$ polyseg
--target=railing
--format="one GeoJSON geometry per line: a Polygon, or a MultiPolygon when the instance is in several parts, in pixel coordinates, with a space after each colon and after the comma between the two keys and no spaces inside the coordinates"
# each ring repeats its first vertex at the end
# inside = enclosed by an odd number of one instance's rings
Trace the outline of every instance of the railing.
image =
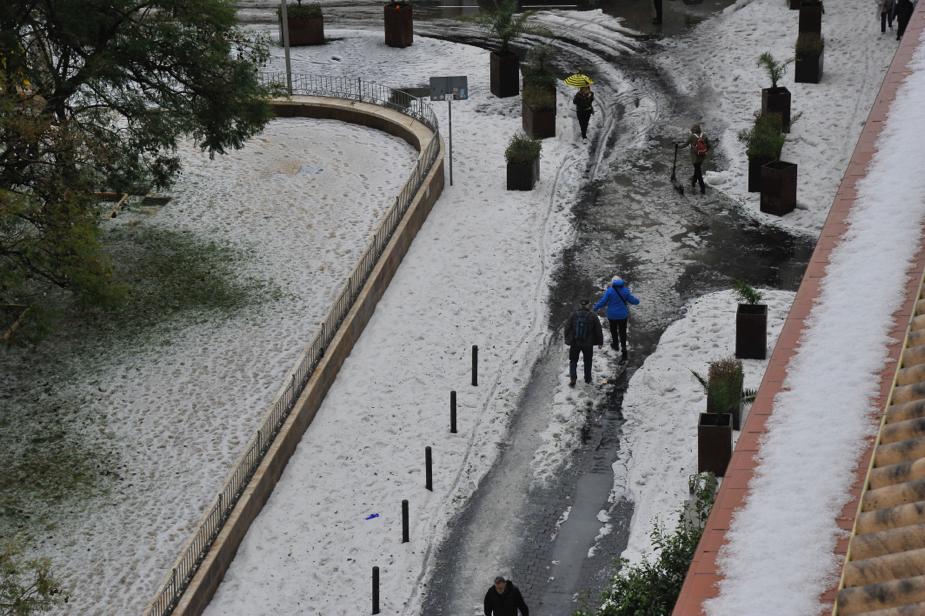
{"type": "MultiPolygon", "coordinates": [[[[415,118],[433,131],[432,139],[423,147],[414,170],[380,224],[368,246],[341,290],[318,331],[290,376],[288,383],[271,404],[256,433],[250,438],[242,455],[193,536],[186,545],[146,613],[155,616],[165,616],[172,612],[273,441],[360,292],[419,188],[436,161],[439,150],[439,132],[436,117],[427,103],[404,92],[373,83],[345,77],[324,77],[293,75],[293,93],[356,100],[388,107],[415,118]]],[[[285,74],[264,73],[260,77],[265,84],[274,85],[285,83],[285,74]]]]}

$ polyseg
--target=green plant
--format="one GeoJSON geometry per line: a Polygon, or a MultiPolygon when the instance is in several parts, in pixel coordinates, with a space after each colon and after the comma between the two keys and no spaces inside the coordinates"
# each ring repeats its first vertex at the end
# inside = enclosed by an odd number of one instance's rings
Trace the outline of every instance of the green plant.
{"type": "Polygon", "coordinates": [[[13,545],[0,546],[0,616],[29,616],[47,611],[53,607],[67,600],[67,596],[63,594],[60,585],[50,574],[50,562],[46,559],[22,560],[20,547],[13,545]]]}
{"type": "MultiPolygon", "coordinates": [[[[301,0],[297,0],[297,4],[291,4],[287,3],[287,18],[292,19],[299,19],[316,18],[322,16],[322,9],[320,3],[308,3],[303,5],[301,0]]],[[[278,15],[280,11],[278,7],[277,11],[278,15]]]]}
{"type": "Polygon", "coordinates": [[[612,577],[609,587],[601,594],[601,606],[591,610],[580,609],[572,616],[654,616],[671,614],[701,536],[715,497],[716,479],[710,472],[693,476],[688,480],[692,498],[692,507],[681,508],[677,513],[678,519],[676,528],[671,533],[656,519],[650,537],[657,555],[653,561],[645,558],[640,562],[632,565],[625,559],[620,559],[618,572],[612,577]]]}
{"type": "Polygon", "coordinates": [[[740,131],[738,135],[739,140],[746,144],[746,153],[749,158],[768,158],[772,160],[779,160],[786,138],[782,132],[782,119],[779,114],[765,114],[758,116],[752,129],[740,131]]]}
{"type": "Polygon", "coordinates": [[[521,67],[524,78],[524,85],[530,84],[554,88],[557,80],[552,64],[555,51],[549,44],[539,44],[531,48],[527,55],[526,61],[521,67]]]}
{"type": "Polygon", "coordinates": [[[767,72],[772,84],[771,88],[777,88],[779,80],[782,78],[788,64],[794,60],[790,59],[782,62],[775,61],[770,52],[765,52],[759,57],[758,64],[766,69],[767,72]]]}
{"type": "Polygon", "coordinates": [[[754,305],[759,303],[763,297],[761,293],[740,279],[734,282],[734,289],[738,298],[740,303],[754,305]]]}
{"type": "Polygon", "coordinates": [[[517,0],[505,0],[499,4],[495,3],[495,9],[475,18],[500,44],[500,52],[507,52],[511,41],[520,34],[538,32],[538,30],[528,25],[529,18],[533,15],[533,11],[527,11],[517,14],[517,0]]]}
{"type": "Polygon", "coordinates": [[[824,41],[820,34],[811,32],[803,32],[798,35],[796,46],[796,58],[801,59],[814,58],[819,56],[822,52],[824,48],[824,41]]]}
{"type": "Polygon", "coordinates": [[[742,389],[744,376],[741,362],[734,357],[729,357],[711,363],[708,369],[707,392],[707,412],[724,413],[733,412],[741,405],[743,397],[742,389]]]}
{"type": "Polygon", "coordinates": [[[533,139],[524,133],[520,132],[513,136],[505,151],[505,157],[508,163],[522,163],[531,162],[539,158],[542,145],[541,141],[533,139]]]}
{"type": "Polygon", "coordinates": [[[555,90],[551,90],[547,87],[543,87],[533,83],[529,83],[524,87],[523,94],[523,101],[526,106],[532,109],[555,109],[556,103],[556,97],[555,90]]]}

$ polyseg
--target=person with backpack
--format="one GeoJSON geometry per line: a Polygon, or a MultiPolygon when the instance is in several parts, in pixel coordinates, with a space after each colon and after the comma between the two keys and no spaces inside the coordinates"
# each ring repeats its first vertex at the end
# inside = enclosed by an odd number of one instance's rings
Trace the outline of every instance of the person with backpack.
{"type": "Polygon", "coordinates": [[[611,347],[615,350],[622,346],[620,363],[627,362],[627,323],[629,315],[629,304],[638,305],[641,301],[633,295],[620,276],[614,276],[610,285],[604,294],[593,307],[593,311],[597,311],[606,306],[606,315],[609,322],[612,340],[611,347]]]}
{"type": "Polygon", "coordinates": [[[593,113],[593,109],[594,95],[588,86],[580,88],[573,99],[583,139],[587,139],[587,131],[590,118],[593,113]]]}
{"type": "Polygon", "coordinates": [[[603,338],[602,327],[599,319],[590,309],[590,301],[584,299],[579,307],[569,318],[564,332],[565,342],[569,347],[569,371],[570,379],[569,386],[574,388],[577,378],[577,363],[580,355],[582,355],[584,366],[584,377],[585,383],[591,383],[592,377],[591,370],[594,344],[601,348],[603,344],[603,338]]]}
{"type": "Polygon", "coordinates": [[[914,6],[910,0],[896,0],[895,11],[897,19],[897,40],[901,39],[911,18],[914,8],[914,6]]]}
{"type": "Polygon", "coordinates": [[[690,155],[694,173],[691,178],[691,186],[692,188],[699,182],[701,194],[705,194],[705,185],[703,177],[702,168],[704,162],[710,150],[710,145],[709,141],[701,129],[700,124],[694,124],[691,129],[687,144],[690,150],[690,155]]]}

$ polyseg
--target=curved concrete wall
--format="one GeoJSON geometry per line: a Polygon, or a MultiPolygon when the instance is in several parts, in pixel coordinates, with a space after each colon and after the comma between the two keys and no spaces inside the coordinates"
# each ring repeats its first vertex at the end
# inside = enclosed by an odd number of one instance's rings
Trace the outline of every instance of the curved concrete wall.
{"type": "MultiPolygon", "coordinates": [[[[364,329],[418,231],[423,224],[444,186],[444,145],[439,137],[439,150],[433,167],[426,176],[359,295],[268,451],[173,612],[174,615],[197,616],[202,613],[216,591],[250,525],[265,504],[305,431],[312,421],[326,394],[336,377],[340,367],[364,329]]],[[[272,107],[277,116],[333,119],[372,127],[404,139],[421,152],[433,136],[432,131],[421,123],[397,111],[368,103],[321,97],[295,97],[291,99],[274,101],[272,107]]]]}

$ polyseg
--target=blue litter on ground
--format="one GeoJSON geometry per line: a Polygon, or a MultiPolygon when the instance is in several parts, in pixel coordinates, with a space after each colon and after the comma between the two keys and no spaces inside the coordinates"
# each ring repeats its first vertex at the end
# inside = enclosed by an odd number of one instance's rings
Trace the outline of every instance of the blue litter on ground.
{"type": "Polygon", "coordinates": [[[369,520],[380,517],[379,516],[379,514],[377,513],[373,513],[366,517],[365,520],[369,520]]]}

